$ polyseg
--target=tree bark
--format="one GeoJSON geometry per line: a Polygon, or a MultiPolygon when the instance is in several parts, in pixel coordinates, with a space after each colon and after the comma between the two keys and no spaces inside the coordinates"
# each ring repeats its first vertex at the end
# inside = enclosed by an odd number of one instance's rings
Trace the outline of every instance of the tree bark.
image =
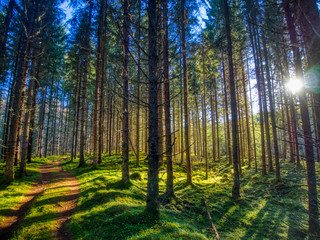
{"type": "Polygon", "coordinates": [[[16,143],[19,126],[21,125],[20,115],[23,111],[23,107],[25,92],[28,69],[30,50],[32,41],[31,37],[33,33],[33,26],[34,20],[36,16],[36,9],[33,2],[29,5],[24,7],[26,7],[25,11],[27,15],[26,18],[25,27],[26,33],[23,38],[20,50],[20,59],[17,68],[17,77],[15,82],[13,98],[12,102],[12,106],[13,110],[11,119],[10,128],[8,139],[7,152],[6,162],[5,177],[5,182],[8,183],[12,182],[14,179],[14,159],[16,151],[16,143]]]}
{"type": "Polygon", "coordinates": [[[26,111],[24,120],[23,135],[21,141],[22,142],[21,147],[21,157],[20,162],[19,177],[23,177],[26,176],[26,166],[29,141],[29,135],[30,123],[32,107],[34,94],[35,94],[34,89],[34,85],[37,80],[36,77],[36,64],[37,60],[36,56],[38,51],[34,50],[33,57],[31,67],[29,83],[27,92],[26,111]]]}
{"type": "Polygon", "coordinates": [[[129,75],[128,71],[129,51],[129,32],[130,28],[129,9],[129,4],[128,0],[124,0],[123,5],[124,12],[123,39],[123,53],[124,57],[123,66],[123,105],[122,114],[123,118],[122,135],[122,181],[124,185],[128,184],[130,180],[129,177],[129,75]]]}
{"type": "Polygon", "coordinates": [[[184,109],[185,131],[185,138],[186,162],[187,168],[186,166],[187,176],[187,182],[188,184],[192,184],[192,169],[191,165],[190,146],[190,123],[189,125],[190,119],[189,113],[188,96],[188,85],[187,64],[187,59],[186,38],[186,24],[187,20],[186,17],[185,0],[181,0],[181,32],[182,48],[183,70],[183,82],[184,84],[183,88],[184,104],[184,109]]]}
{"type": "Polygon", "coordinates": [[[168,27],[168,0],[163,0],[163,26],[164,30],[163,45],[163,62],[164,78],[164,82],[165,116],[165,123],[166,145],[166,151],[167,171],[166,194],[167,196],[172,197],[174,196],[173,175],[172,147],[171,123],[170,102],[170,91],[169,68],[169,50],[168,27]]]}
{"type": "MultiPolygon", "coordinates": [[[[207,118],[206,111],[207,113],[206,104],[206,93],[207,95],[206,88],[206,81],[205,62],[205,58],[204,45],[202,48],[202,61],[203,67],[202,65],[203,77],[203,87],[202,106],[202,113],[203,121],[202,119],[203,137],[203,144],[204,152],[206,175],[206,179],[208,179],[208,168],[209,170],[208,164],[208,160],[207,141],[207,118]]],[[[215,135],[214,131],[212,132],[213,136],[215,135]]],[[[211,112],[213,112],[212,110],[211,108],[211,112]]],[[[216,142],[212,143],[215,144],[215,143],[216,142]]]]}
{"type": "Polygon", "coordinates": [[[141,88],[140,84],[141,76],[141,53],[140,44],[141,32],[140,28],[141,20],[141,1],[139,1],[138,17],[137,30],[137,39],[138,51],[137,56],[138,54],[137,67],[137,100],[138,104],[137,102],[136,125],[136,162],[137,166],[140,166],[140,102],[141,88]]]}
{"type": "Polygon", "coordinates": [[[228,100],[227,87],[225,74],[225,70],[223,52],[222,54],[222,69],[223,73],[224,91],[225,108],[226,126],[226,132],[227,140],[226,138],[227,143],[226,150],[226,154],[228,157],[228,161],[230,165],[232,163],[231,146],[230,129],[228,105],[228,100]]]}
{"type": "Polygon", "coordinates": [[[237,105],[235,87],[233,67],[233,59],[232,46],[231,35],[230,22],[229,9],[228,0],[224,0],[224,12],[227,42],[228,59],[229,65],[229,73],[231,102],[232,130],[232,140],[233,152],[232,156],[233,160],[234,178],[234,183],[232,191],[232,197],[237,200],[240,196],[240,181],[239,177],[238,158],[238,137],[237,114],[237,105]]]}
{"type": "Polygon", "coordinates": [[[148,62],[149,68],[149,143],[148,166],[147,201],[147,207],[146,209],[149,214],[156,218],[160,218],[158,194],[159,196],[159,178],[158,174],[159,164],[159,143],[158,120],[158,88],[157,63],[158,59],[157,52],[157,46],[158,44],[157,39],[158,21],[157,0],[148,0],[148,8],[149,26],[148,30],[149,46],[148,52],[149,58],[148,62]]]}
{"type": "MultiPolygon", "coordinates": [[[[304,86],[298,95],[300,103],[300,109],[301,113],[302,125],[304,136],[304,142],[306,158],[307,166],[307,172],[308,194],[309,216],[309,231],[311,239],[316,239],[319,232],[319,211],[318,207],[317,186],[315,169],[315,165],[312,134],[307,101],[305,90],[304,86]]],[[[286,18],[289,31],[290,40],[292,45],[292,49],[294,57],[296,76],[302,78],[302,66],[301,57],[297,42],[297,34],[290,11],[289,4],[290,3],[286,0],[283,1],[286,18]]]]}
{"type": "Polygon", "coordinates": [[[85,163],[85,156],[86,136],[85,129],[86,123],[87,109],[86,111],[87,106],[86,101],[86,94],[88,77],[90,50],[90,40],[91,24],[92,12],[93,4],[92,0],[90,0],[89,5],[89,9],[87,23],[87,33],[85,37],[84,43],[83,56],[83,75],[81,91],[81,96],[82,100],[81,107],[81,117],[80,138],[80,154],[79,165],[77,166],[82,167],[85,163]]]}

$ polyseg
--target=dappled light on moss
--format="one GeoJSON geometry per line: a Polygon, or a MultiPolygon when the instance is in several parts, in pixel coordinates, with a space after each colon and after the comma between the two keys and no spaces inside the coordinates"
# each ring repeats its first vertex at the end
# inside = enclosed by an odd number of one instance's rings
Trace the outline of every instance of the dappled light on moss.
{"type": "Polygon", "coordinates": [[[65,169],[71,170],[78,178],[81,183],[81,196],[77,207],[78,211],[74,216],[69,226],[75,235],[75,239],[87,239],[98,235],[106,239],[212,239],[212,231],[202,201],[203,195],[207,200],[209,209],[222,239],[275,239],[292,239],[292,237],[301,236],[306,232],[307,216],[304,202],[306,192],[300,182],[305,180],[299,171],[293,172],[290,164],[284,164],[282,175],[290,175],[290,180],[281,180],[275,184],[273,175],[262,176],[251,169],[243,171],[241,178],[242,186],[241,201],[234,202],[231,197],[232,179],[232,166],[224,163],[212,163],[208,180],[204,180],[204,173],[200,167],[194,169],[194,185],[189,185],[186,181],[185,167],[176,165],[174,175],[175,197],[168,201],[164,198],[166,173],[160,174],[160,194],[161,212],[159,221],[145,220],[147,216],[145,209],[147,178],[147,168],[146,163],[142,162],[140,168],[135,165],[135,156],[130,157],[130,174],[132,184],[123,188],[121,184],[121,168],[113,163],[119,159],[119,155],[114,156],[104,156],[103,161],[98,170],[93,170],[88,166],[84,170],[76,168],[77,163],[71,163],[64,165],[65,169]],[[93,227],[85,223],[93,223],[93,227]]]}

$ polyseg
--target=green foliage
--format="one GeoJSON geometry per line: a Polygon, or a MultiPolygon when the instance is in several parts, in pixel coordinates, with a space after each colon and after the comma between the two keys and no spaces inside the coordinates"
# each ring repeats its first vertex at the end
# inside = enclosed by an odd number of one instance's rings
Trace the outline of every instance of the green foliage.
{"type": "MultiPolygon", "coordinates": [[[[213,235],[206,212],[202,203],[202,195],[206,198],[211,211],[211,215],[222,239],[305,239],[307,226],[306,195],[304,172],[294,170],[293,166],[285,163],[282,172],[284,179],[276,183],[273,176],[263,176],[243,167],[241,200],[235,202],[231,200],[232,176],[232,166],[222,163],[211,164],[210,169],[209,179],[205,181],[204,162],[194,162],[193,169],[194,186],[186,184],[186,175],[184,167],[175,166],[175,191],[176,197],[169,204],[161,195],[161,220],[153,221],[144,213],[146,197],[147,177],[147,165],[144,161],[139,169],[135,164],[135,157],[131,155],[130,163],[131,179],[131,185],[125,187],[121,185],[121,178],[120,155],[115,155],[110,157],[105,156],[98,170],[92,170],[90,166],[80,169],[76,168],[77,163],[65,163],[64,168],[74,173],[80,181],[81,193],[76,212],[68,227],[74,235],[74,239],[213,239],[213,235]]],[[[159,175],[160,193],[165,193],[166,173],[161,171],[159,175]]]]}
{"type": "MultiPolygon", "coordinates": [[[[77,161],[71,162],[64,156],[62,165],[64,169],[73,173],[78,179],[80,183],[80,197],[72,219],[67,226],[68,230],[72,232],[74,239],[214,239],[209,220],[202,202],[202,197],[206,198],[213,221],[222,239],[306,239],[307,227],[307,194],[305,174],[303,169],[297,170],[290,163],[282,162],[282,180],[277,182],[272,174],[265,176],[243,166],[241,199],[235,202],[231,199],[232,179],[232,166],[226,164],[226,159],[222,158],[222,163],[210,163],[209,179],[205,180],[204,167],[204,162],[200,159],[193,161],[193,185],[187,185],[186,180],[185,166],[175,166],[174,180],[176,197],[170,202],[162,194],[159,198],[161,205],[161,218],[155,222],[145,211],[147,180],[147,162],[141,159],[141,167],[137,167],[135,163],[135,156],[130,154],[131,185],[123,186],[121,179],[121,155],[103,156],[103,163],[94,171],[90,165],[90,156],[86,166],[82,168],[77,168],[77,161]]],[[[32,205],[20,227],[16,232],[13,239],[52,239],[51,232],[55,225],[57,214],[56,205],[63,201],[64,195],[67,190],[64,184],[57,186],[53,184],[32,205]]],[[[1,185],[1,220],[22,199],[22,195],[26,194],[34,180],[39,177],[38,167],[49,160],[57,159],[55,157],[48,159],[34,159],[32,164],[27,167],[32,176],[20,179],[8,186],[1,185]]],[[[166,173],[162,165],[159,177],[160,194],[165,193],[166,173]]],[[[60,174],[53,171],[53,175],[60,174]]]]}

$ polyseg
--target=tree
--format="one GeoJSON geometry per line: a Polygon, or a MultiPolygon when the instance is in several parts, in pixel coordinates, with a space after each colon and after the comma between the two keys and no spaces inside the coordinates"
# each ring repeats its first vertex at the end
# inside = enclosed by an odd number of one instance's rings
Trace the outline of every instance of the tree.
{"type": "Polygon", "coordinates": [[[123,118],[122,143],[122,180],[124,184],[128,184],[130,180],[129,179],[129,74],[128,64],[129,58],[129,31],[130,27],[129,14],[129,4],[128,0],[124,0],[123,5],[124,12],[123,33],[123,91],[123,105],[122,114],[123,118]]]}
{"type": "MultiPolygon", "coordinates": [[[[316,236],[319,232],[319,214],[317,192],[316,181],[315,166],[313,144],[310,121],[309,117],[309,113],[306,95],[304,86],[298,95],[300,103],[300,107],[302,123],[304,138],[304,142],[307,165],[307,175],[308,189],[309,211],[309,233],[316,236]]],[[[298,47],[297,33],[294,25],[288,0],[284,0],[283,5],[284,9],[290,37],[290,40],[292,44],[292,49],[294,57],[295,69],[296,77],[302,78],[302,65],[300,51],[298,47]]]]}
{"type": "Polygon", "coordinates": [[[30,49],[32,44],[34,31],[34,27],[35,19],[37,19],[39,13],[37,8],[37,4],[34,0],[24,4],[24,11],[25,15],[22,17],[23,23],[25,27],[25,34],[22,34],[22,41],[19,55],[20,55],[17,67],[17,75],[13,92],[12,106],[13,110],[11,119],[9,135],[8,136],[6,163],[5,180],[8,184],[14,180],[14,160],[16,151],[18,132],[18,130],[21,125],[21,119],[20,117],[23,111],[23,107],[26,85],[28,71],[28,67],[30,55],[30,49]]]}
{"type": "Polygon", "coordinates": [[[82,167],[85,163],[85,155],[86,135],[85,130],[87,109],[86,102],[86,95],[88,78],[90,50],[91,23],[92,19],[92,12],[93,4],[92,0],[88,4],[88,9],[83,17],[80,27],[81,32],[86,31],[80,43],[84,47],[80,50],[80,54],[82,58],[80,62],[83,69],[81,81],[81,101],[82,99],[81,106],[81,117],[80,124],[81,122],[80,131],[80,152],[79,167],[82,167]]]}
{"type": "Polygon", "coordinates": [[[172,140],[171,126],[170,99],[170,91],[169,68],[169,58],[168,25],[168,0],[163,0],[163,26],[164,30],[163,45],[163,52],[164,50],[163,59],[164,79],[165,113],[165,124],[166,146],[166,151],[167,171],[167,175],[166,194],[170,197],[174,196],[173,176],[172,147],[173,149],[172,140]]]}
{"type": "Polygon", "coordinates": [[[232,44],[231,39],[230,18],[229,13],[229,9],[228,0],[224,0],[223,4],[224,8],[225,26],[226,30],[227,44],[228,58],[229,66],[230,90],[231,100],[232,132],[232,144],[233,150],[232,154],[234,174],[234,183],[232,191],[232,196],[235,200],[240,197],[240,182],[239,178],[238,155],[238,136],[237,109],[237,105],[235,87],[233,68],[232,44]]]}
{"type": "Polygon", "coordinates": [[[149,0],[148,3],[148,33],[149,47],[148,51],[149,79],[149,143],[148,166],[148,175],[147,198],[147,212],[156,218],[159,218],[159,202],[158,198],[159,190],[159,178],[158,174],[159,164],[159,145],[158,138],[159,140],[158,125],[158,92],[157,59],[158,61],[157,52],[157,47],[158,43],[157,39],[158,21],[159,21],[158,17],[157,0],[149,0]]]}
{"type": "Polygon", "coordinates": [[[186,17],[185,0],[181,0],[181,32],[182,50],[182,54],[183,76],[183,101],[184,107],[185,135],[184,133],[185,139],[185,144],[186,160],[187,170],[186,168],[187,174],[187,180],[188,184],[192,184],[192,169],[191,165],[190,148],[191,147],[190,140],[190,123],[189,125],[190,119],[189,113],[188,98],[188,84],[187,63],[187,57],[186,36],[186,21],[187,21],[186,17]]]}

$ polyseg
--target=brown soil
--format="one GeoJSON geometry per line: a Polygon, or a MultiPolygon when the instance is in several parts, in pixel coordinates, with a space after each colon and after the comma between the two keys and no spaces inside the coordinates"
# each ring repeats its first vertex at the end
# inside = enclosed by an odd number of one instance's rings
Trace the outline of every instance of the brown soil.
{"type": "Polygon", "coordinates": [[[62,170],[61,165],[59,167],[60,161],[47,164],[40,166],[41,178],[34,183],[32,187],[22,200],[10,213],[2,222],[0,225],[0,239],[3,240],[8,239],[13,236],[14,231],[18,228],[32,204],[41,194],[45,194],[46,189],[68,186],[68,191],[63,197],[62,201],[56,204],[57,215],[56,224],[52,234],[55,239],[72,239],[71,235],[65,228],[66,225],[71,218],[77,203],[77,200],[79,196],[79,184],[76,178],[70,173],[62,170]],[[57,172],[59,173],[52,174],[52,172],[57,172]]]}

